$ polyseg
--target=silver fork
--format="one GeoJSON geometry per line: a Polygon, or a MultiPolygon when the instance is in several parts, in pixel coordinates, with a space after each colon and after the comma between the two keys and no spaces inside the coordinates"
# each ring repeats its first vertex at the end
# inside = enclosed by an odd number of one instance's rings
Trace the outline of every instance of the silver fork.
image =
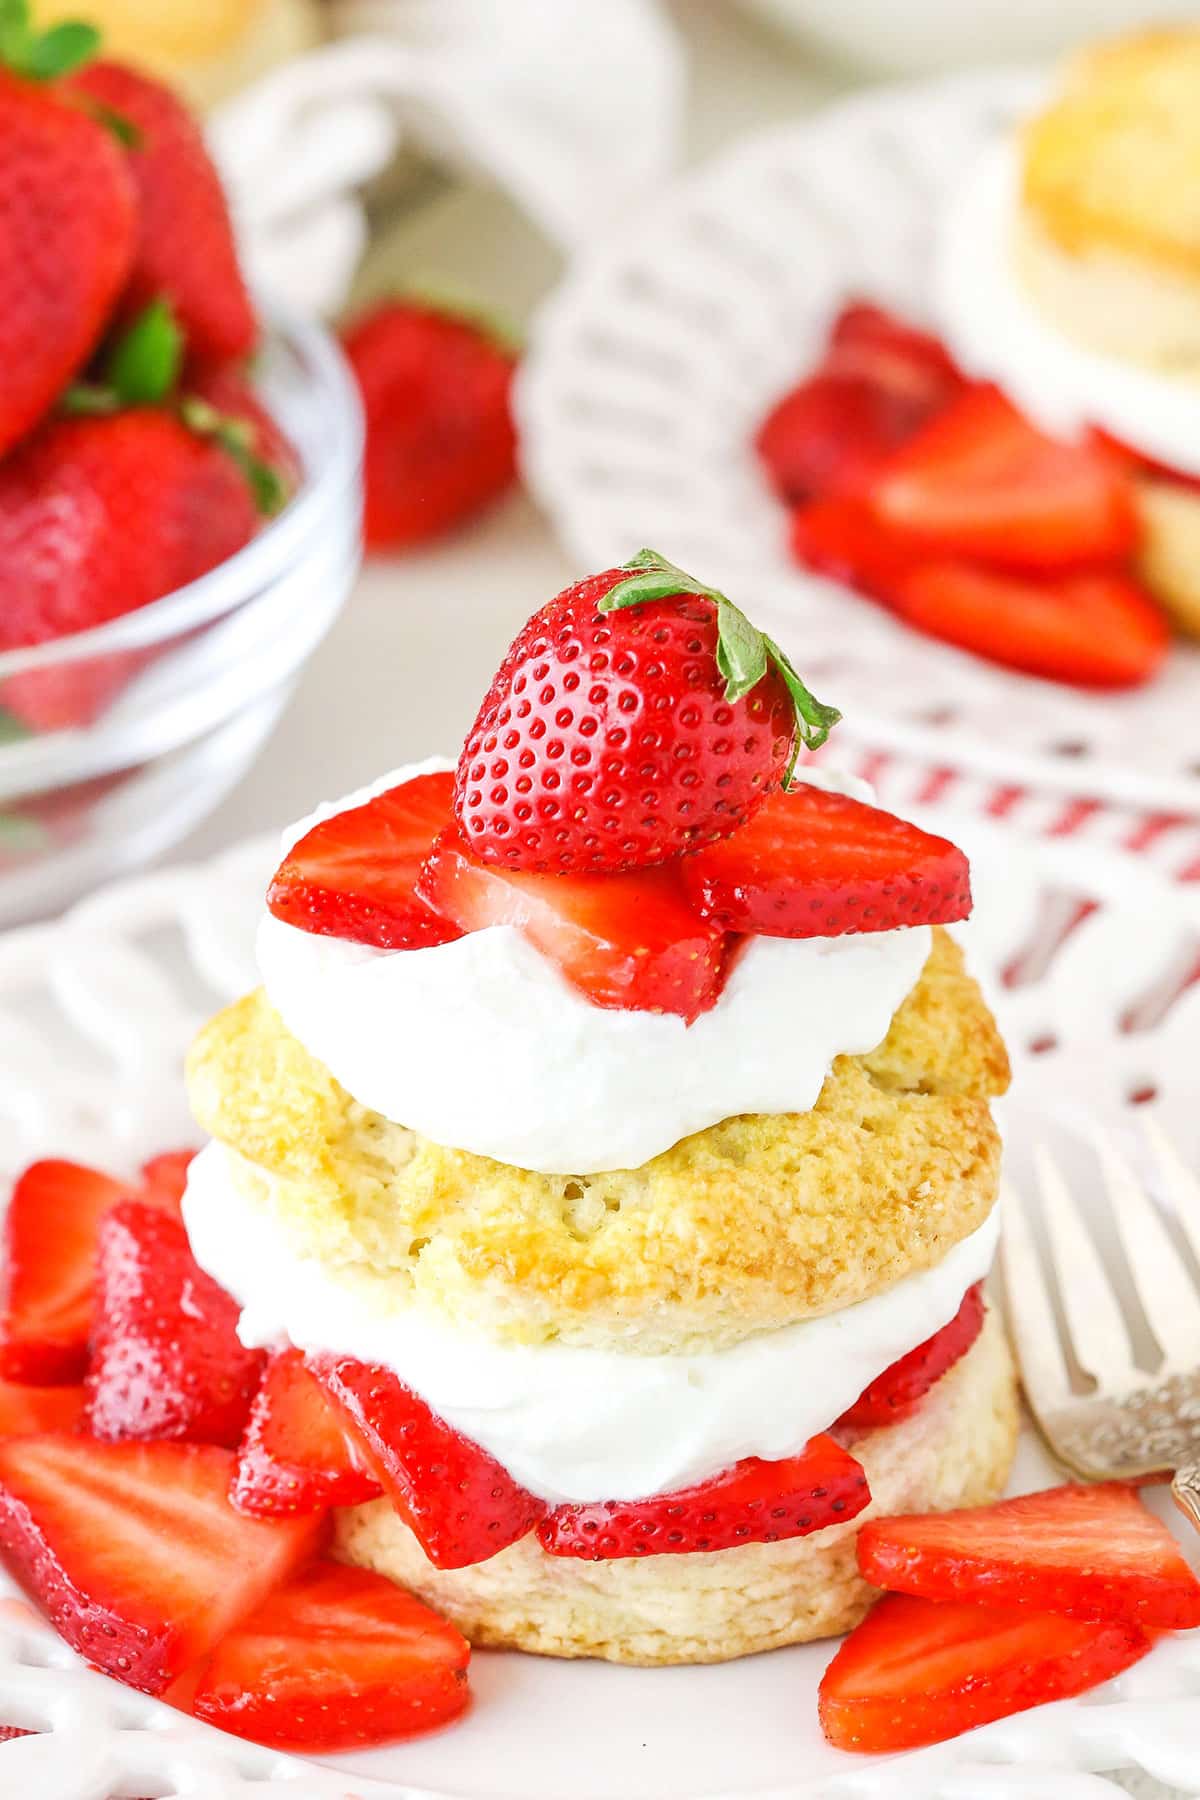
{"type": "MultiPolygon", "coordinates": [[[[1060,1333],[1031,1207],[1011,1186],[1006,1188],[1002,1256],[1006,1301],[1027,1400],[1044,1437],[1059,1460],[1083,1478],[1135,1481],[1170,1474],[1173,1499],[1200,1530],[1200,1290],[1152,1199],[1108,1139],[1103,1136],[1095,1143],[1128,1276],[1162,1357],[1151,1372],[1137,1366],[1127,1312],[1109,1276],[1090,1227],[1053,1157],[1043,1145],[1034,1154],[1045,1241],[1066,1334],[1060,1333]],[[1071,1363],[1095,1384],[1090,1390],[1073,1374],[1071,1363]]],[[[1200,1260],[1200,1185],[1154,1120],[1146,1120],[1147,1134],[1180,1230],[1193,1254],[1200,1260]]]]}

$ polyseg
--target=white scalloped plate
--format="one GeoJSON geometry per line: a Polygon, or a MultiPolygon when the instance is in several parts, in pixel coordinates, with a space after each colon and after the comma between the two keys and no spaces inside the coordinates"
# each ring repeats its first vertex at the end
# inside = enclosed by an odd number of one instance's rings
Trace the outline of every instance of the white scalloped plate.
{"type": "Polygon", "coordinates": [[[745,142],[674,185],[579,262],[539,316],[517,391],[525,471],[581,565],[600,568],[649,543],[776,622],[819,692],[838,702],[860,741],[1034,785],[1170,810],[1200,812],[1200,650],[1178,646],[1156,682],[1134,695],[1097,696],[1010,673],[913,633],[848,589],[802,573],[787,556],[785,512],[768,493],[749,444],[754,426],[818,351],[830,316],[848,295],[867,295],[918,318],[928,316],[933,237],[939,210],[957,175],[1032,103],[1037,78],[1004,72],[881,89],[745,142]]]}
{"type": "MultiPolygon", "coordinates": [[[[246,1796],[277,1788],[316,1800],[387,1794],[421,1800],[781,1800],[1039,1800],[1103,1800],[1114,1788],[1084,1771],[1136,1766],[1189,1793],[1200,1793],[1200,1636],[1163,1642],[1144,1663],[1101,1694],[1023,1715],[929,1752],[887,1761],[843,1757],[820,1740],[814,1693],[829,1647],[809,1646],[713,1668],[646,1671],[482,1653],[474,1660],[474,1711],[450,1731],[381,1752],[305,1766],[214,1732],[81,1667],[50,1630],[14,1599],[0,1601],[0,1721],[39,1728],[42,1735],[0,1745],[0,1794],[47,1800],[104,1800],[111,1794],[246,1796]]],[[[1084,1185],[1094,1172],[1087,1140],[1102,1120],[1137,1154],[1137,1092],[1195,1162],[1200,1156],[1194,1069],[1200,1037],[1200,984],[1147,1026],[1199,955],[1200,889],[1168,884],[1145,865],[1084,841],[1029,842],[996,826],[927,812],[924,821],[953,832],[973,854],[979,908],[966,933],[975,965],[992,983],[1018,1074],[1008,1113],[1010,1172],[1020,1181],[1032,1141],[1046,1137],[1084,1185]],[[1054,950],[1048,949],[1084,898],[1102,903],[1054,950]],[[1024,986],[1002,985],[1015,956],[1027,964],[1024,986]]],[[[153,1150],[191,1138],[179,1071],[186,1044],[207,1012],[253,983],[252,934],[273,844],[260,840],[202,866],[157,872],[94,896],[63,921],[0,937],[0,1175],[9,1176],[37,1154],[68,1153],[124,1172],[153,1150]]],[[[1045,1485],[1053,1472],[1028,1432],[1022,1445],[1017,1484],[1045,1485]]]]}

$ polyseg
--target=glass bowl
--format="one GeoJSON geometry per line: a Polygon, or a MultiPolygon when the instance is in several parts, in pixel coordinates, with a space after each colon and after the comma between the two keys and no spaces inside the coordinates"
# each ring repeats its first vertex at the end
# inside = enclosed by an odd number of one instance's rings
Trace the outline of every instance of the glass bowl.
{"type": "Polygon", "coordinates": [[[330,627],[352,588],[361,557],[362,422],[356,388],[335,341],[322,327],[269,304],[255,385],[298,450],[305,471],[293,499],[243,550],[192,584],[106,625],[32,648],[0,654],[0,927],[61,906],[87,888],[160,853],[194,827],[247,769],[284,707],[302,668],[330,627]],[[112,697],[92,724],[30,735],[22,732],[5,700],[68,681],[112,697]]]}

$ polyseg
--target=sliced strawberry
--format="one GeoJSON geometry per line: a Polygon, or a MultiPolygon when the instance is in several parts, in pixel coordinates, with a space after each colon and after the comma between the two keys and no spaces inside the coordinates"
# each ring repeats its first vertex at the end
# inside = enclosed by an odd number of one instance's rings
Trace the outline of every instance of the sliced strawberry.
{"type": "Polygon", "coordinates": [[[83,1386],[55,1386],[37,1387],[22,1383],[0,1382],[0,1440],[23,1436],[72,1431],[81,1424],[85,1399],[83,1386]]]}
{"type": "Polygon", "coordinates": [[[141,1169],[142,1184],[137,1197],[147,1202],[161,1205],[164,1210],[173,1212],[178,1216],[186,1185],[188,1169],[196,1154],[195,1150],[183,1149],[159,1154],[147,1161],[141,1169]]]}
{"type": "Polygon", "coordinates": [[[370,801],[317,824],[288,852],[269,885],[267,904],[274,917],[310,933],[330,935],[393,950],[441,944],[460,936],[460,932],[418,897],[415,883],[436,835],[453,820],[454,773],[436,772],[415,777],[370,801]]]}
{"type": "Polygon", "coordinates": [[[103,1440],[181,1438],[233,1447],[239,1442],[266,1359],[261,1351],[245,1349],[236,1335],[240,1306],[194,1261],[183,1224],[160,1208],[141,1201],[123,1201],[106,1213],[99,1226],[96,1301],[92,1333],[92,1359],[87,1378],[87,1424],[93,1435],[103,1440]]]}
{"type": "Polygon", "coordinates": [[[952,922],[966,917],[972,908],[968,859],[954,845],[884,811],[847,796],[804,784],[772,795],[738,833],[682,860],[683,882],[695,908],[721,928],[738,932],[800,938],[888,930],[901,926],[952,922]]]}
{"type": "Polygon", "coordinates": [[[501,925],[514,926],[597,1006],[678,1014],[689,1022],[714,1004],[722,987],[725,945],[724,928],[699,921],[688,905],[674,864],[621,873],[592,875],[538,874],[485,864],[473,856],[455,826],[438,837],[420,876],[418,890],[432,906],[466,932],[501,925]]]}
{"type": "Polygon", "coordinates": [[[95,1270],[96,1236],[102,1215],[129,1191],[124,1184],[98,1171],[68,1161],[48,1160],[33,1164],[17,1181],[4,1222],[3,1258],[0,1262],[0,1379],[50,1385],[78,1383],[86,1369],[95,1270]]]}
{"type": "Polygon", "coordinates": [[[366,1570],[320,1560],[274,1594],[222,1641],[202,1673],[191,1706],[196,1716],[222,1729],[278,1749],[306,1753],[342,1751],[379,1744],[441,1726],[460,1714],[468,1703],[467,1670],[470,1646],[455,1628],[393,1582],[366,1570]]]}
{"type": "Polygon", "coordinates": [[[457,1568],[484,1561],[528,1534],[545,1512],[545,1504],[526,1491],[483,1449],[454,1431],[390,1371],[349,1358],[317,1357],[308,1364],[352,1426],[386,1492],[436,1568],[457,1568]]]}
{"type": "Polygon", "coordinates": [[[1110,1482],[1094,1486],[1069,1485],[978,1508],[936,1515],[874,1520],[865,1527],[859,1541],[859,1566],[873,1584],[939,1601],[959,1600],[1051,1611],[1083,1619],[1118,1621],[1151,1629],[1187,1629],[1200,1625],[1200,1582],[1188,1566],[1174,1537],[1129,1487],[1110,1482]]]}
{"type": "Polygon", "coordinates": [[[721,1550],[748,1543],[769,1543],[803,1536],[852,1519],[871,1502],[866,1475],[851,1455],[828,1436],[814,1437],[799,1455],[774,1462],[748,1457],[728,1470],[691,1488],[632,1502],[569,1503],[556,1506],[537,1528],[543,1548],[552,1555],[578,1557],[596,1561],[653,1555],[721,1550]]]}
{"type": "Polygon", "coordinates": [[[804,566],[877,599],[888,600],[899,577],[913,567],[915,555],[912,545],[903,537],[882,527],[861,499],[841,497],[823,500],[797,508],[792,516],[790,539],[793,556],[804,566]]]}
{"type": "Polygon", "coordinates": [[[382,1490],[344,1424],[342,1414],[306,1366],[302,1353],[290,1348],[272,1356],[254,1401],[239,1452],[231,1499],[240,1510],[261,1516],[322,1511],[333,1506],[354,1505],[378,1496],[382,1490]]]}
{"type": "Polygon", "coordinates": [[[1136,547],[1139,532],[1134,486],[1125,467],[1092,440],[1072,444],[1041,434],[994,386],[976,385],[965,391],[891,460],[873,484],[868,498],[879,522],[905,534],[928,551],[977,558],[1005,566],[1057,569],[1127,557],[1136,547]]]}
{"type": "Polygon", "coordinates": [[[1119,572],[1078,572],[1045,579],[979,568],[962,561],[940,561],[917,566],[896,580],[891,597],[894,609],[908,624],[993,662],[1046,678],[1092,688],[1125,688],[1145,682],[1155,674],[1171,646],[1166,616],[1142,588],[1119,572]]]}
{"type": "Polygon", "coordinates": [[[322,1520],[256,1521],[236,1512],[227,1501],[233,1454],[213,1446],[174,1444],[100,1444],[85,1436],[46,1435],[0,1443],[0,1551],[9,1570],[39,1602],[68,1644],[105,1672],[146,1693],[161,1693],[183,1670],[206,1653],[314,1552],[320,1541],[322,1520]]]}
{"type": "Polygon", "coordinates": [[[824,366],[868,377],[878,386],[922,404],[926,418],[939,410],[966,385],[965,378],[941,340],[872,303],[856,301],[845,306],[832,325],[824,366]]]}
{"type": "Polygon", "coordinates": [[[867,1752],[894,1752],[939,1742],[994,1720],[1088,1690],[1134,1664],[1150,1649],[1152,1640],[1134,1625],[1086,1623],[1044,1613],[1007,1611],[983,1605],[937,1604],[903,1595],[887,1595],[846,1639],[827,1669],[819,1687],[819,1716],[826,1738],[840,1749],[867,1752]]]}
{"type": "Polygon", "coordinates": [[[973,1345],[981,1331],[985,1312],[982,1281],[969,1288],[954,1319],[881,1374],[838,1421],[841,1426],[859,1429],[869,1429],[892,1424],[910,1416],[926,1393],[973,1345]]]}

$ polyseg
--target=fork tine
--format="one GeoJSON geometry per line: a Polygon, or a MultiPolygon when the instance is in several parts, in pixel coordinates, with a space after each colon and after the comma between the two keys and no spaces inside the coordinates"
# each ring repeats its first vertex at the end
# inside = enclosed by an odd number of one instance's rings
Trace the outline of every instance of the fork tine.
{"type": "Polygon", "coordinates": [[[1061,1305],[1077,1363],[1104,1388],[1117,1390],[1134,1385],[1137,1379],[1126,1321],[1092,1237],[1054,1159],[1044,1145],[1037,1146],[1034,1155],[1061,1305]]]}
{"type": "Polygon", "coordinates": [[[1151,1198],[1105,1134],[1098,1135],[1097,1148],[1106,1187],[1134,1286],[1152,1332],[1168,1360],[1182,1369],[1193,1369],[1200,1360],[1200,1294],[1180,1257],[1151,1198]]]}
{"type": "Polygon", "coordinates": [[[1071,1395],[1071,1380],[1062,1351],[1045,1275],[1023,1198],[1007,1182],[1002,1190],[1003,1222],[1001,1253],[1005,1297],[1024,1386],[1030,1405],[1040,1415],[1065,1402],[1071,1395]]]}
{"type": "Polygon", "coordinates": [[[1150,1115],[1144,1121],[1147,1136],[1154,1149],[1178,1223],[1196,1257],[1200,1261],[1200,1181],[1188,1167],[1158,1121],[1150,1115]]]}

